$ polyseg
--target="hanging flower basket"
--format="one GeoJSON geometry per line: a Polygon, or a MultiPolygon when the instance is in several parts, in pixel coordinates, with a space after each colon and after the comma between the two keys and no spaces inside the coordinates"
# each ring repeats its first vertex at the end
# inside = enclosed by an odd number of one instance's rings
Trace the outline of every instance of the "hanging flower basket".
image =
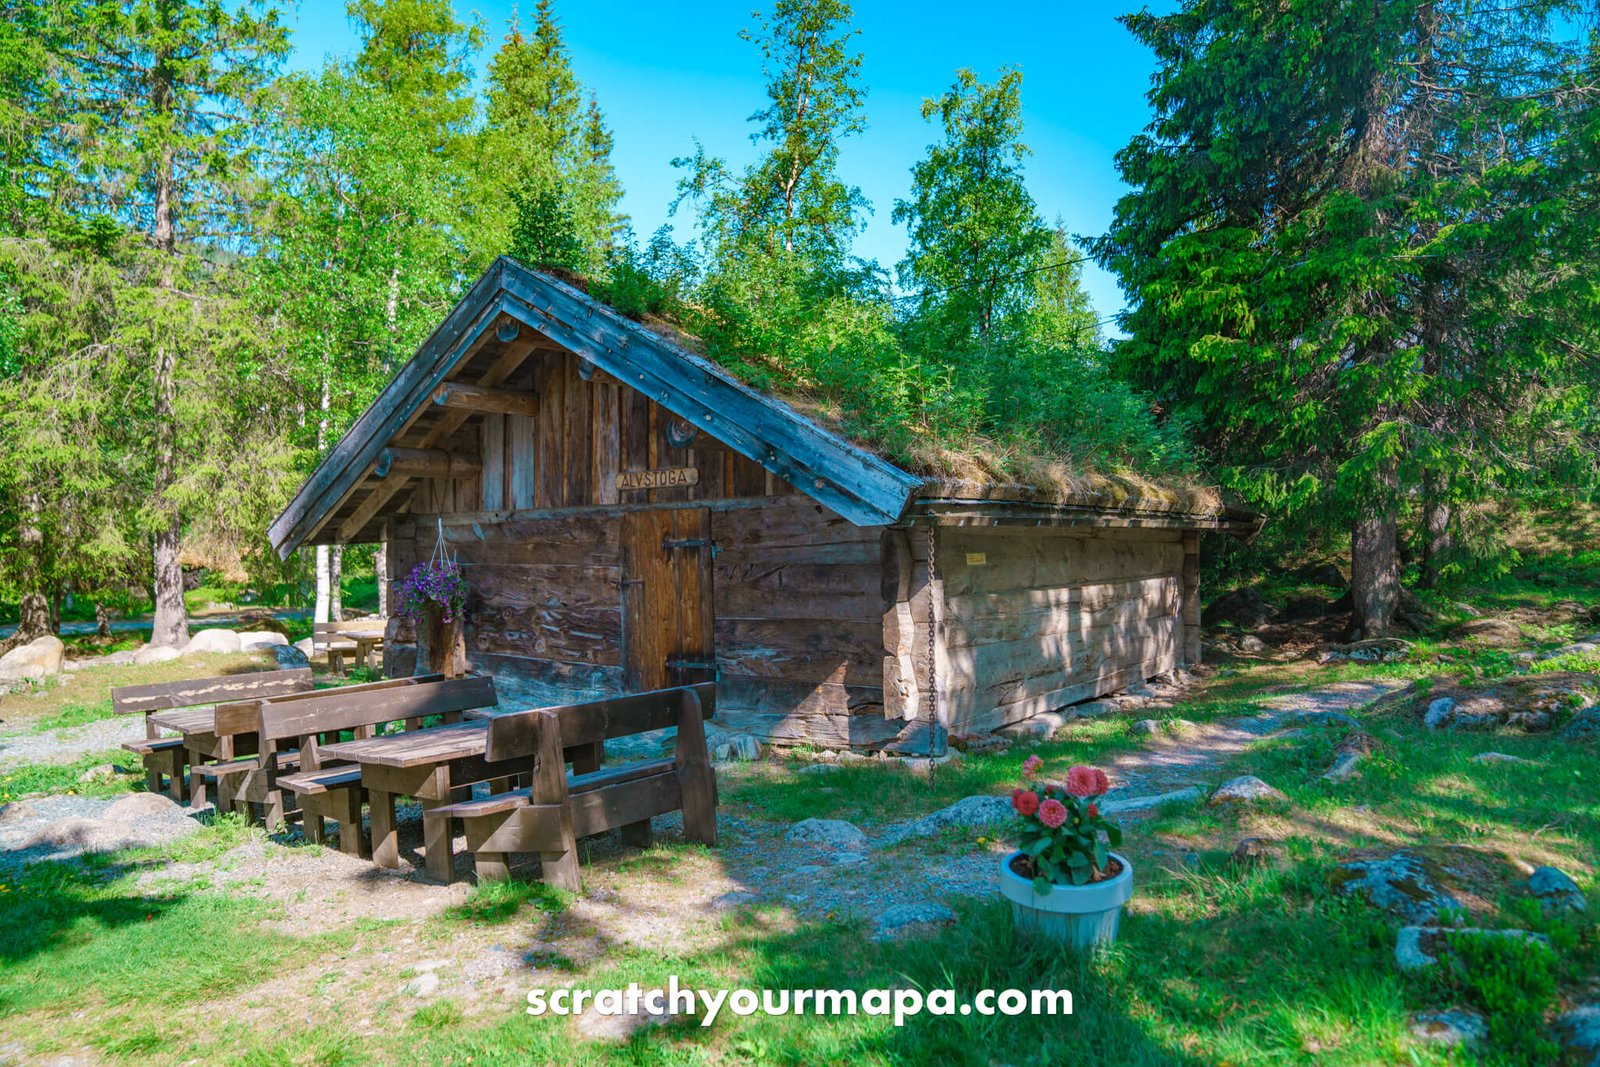
{"type": "Polygon", "coordinates": [[[416,627],[418,643],[417,673],[440,672],[449,677],[461,677],[467,672],[464,626],[465,603],[469,588],[458,561],[445,550],[441,522],[440,535],[433,554],[428,561],[417,564],[407,576],[396,583],[395,594],[396,612],[416,627]]]}
{"type": "Polygon", "coordinates": [[[1096,799],[1107,791],[1108,781],[1102,770],[1081,765],[1070,768],[1064,782],[1049,782],[1036,779],[1043,760],[1031,755],[1022,768],[1029,783],[1013,792],[1012,803],[1019,816],[1018,849],[1002,859],[1000,870],[1001,893],[1011,902],[1016,930],[1088,949],[1114,942],[1122,909],[1132,896],[1132,863],[1108,849],[1121,843],[1121,829],[1103,818],[1096,799]]]}

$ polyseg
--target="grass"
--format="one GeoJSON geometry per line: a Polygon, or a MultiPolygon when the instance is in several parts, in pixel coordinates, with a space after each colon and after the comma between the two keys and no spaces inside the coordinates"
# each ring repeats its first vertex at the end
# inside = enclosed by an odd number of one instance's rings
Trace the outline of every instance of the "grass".
{"type": "Polygon", "coordinates": [[[130,791],[142,780],[143,773],[136,756],[121,750],[109,750],[86,755],[69,764],[27,765],[0,773],[0,803],[35,794],[67,794],[99,797],[116,795],[130,791]],[[90,769],[108,764],[125,767],[125,772],[95,777],[87,782],[82,778],[90,769]]]}
{"type": "MultiPolygon", "coordinates": [[[[1536,1065],[1553,1062],[1546,1022],[1600,977],[1600,945],[1594,924],[1542,913],[1508,881],[1475,904],[1474,925],[1539,931],[1553,948],[1529,948],[1501,939],[1462,938],[1445,964],[1417,974],[1395,966],[1396,920],[1336,892],[1333,876],[1342,857],[1367,848],[1463,846],[1565,870],[1600,904],[1600,776],[1594,746],[1516,733],[1433,733],[1397,709],[1355,712],[1383,745],[1354,780],[1334,785],[1321,779],[1348,728],[1333,726],[1270,741],[1207,772],[1210,780],[1251,772],[1286,792],[1288,803],[1225,813],[1191,801],[1124,821],[1139,887],[1114,950],[1091,958],[1018,939],[1006,906],[992,899],[953,899],[960,923],[936,938],[877,944],[861,921],[804,920],[780,904],[761,902],[705,921],[716,934],[691,948],[651,951],[608,927],[585,900],[521,881],[481,886],[432,919],[364,918],[334,930],[285,924],[281,908],[200,876],[183,885],[141,889],[137,875],[161,863],[214,864],[263,833],[230,816],[158,851],[37,867],[0,888],[0,1041],[21,1040],[35,1057],[86,1051],[111,1063],[384,1065],[396,1061],[485,1066],[553,1062],[582,1065],[1025,1064],[1088,1062],[1123,1065],[1456,1064],[1536,1065]],[[960,1001],[985,988],[1071,989],[1071,1018],[944,1016],[765,1017],[724,1014],[708,1029],[692,1017],[615,1044],[578,1039],[569,1020],[523,1014],[526,988],[659,986],[672,977],[697,988],[953,990],[960,1001]],[[398,991],[419,959],[480,943],[529,961],[506,994],[469,993],[452,974],[442,996],[420,1000],[398,991]],[[1418,1043],[1409,1032],[1413,1014],[1455,1007],[1483,1013],[1491,1036],[1471,1053],[1418,1043]],[[1274,858],[1248,870],[1228,862],[1235,841],[1260,836],[1274,858]],[[1471,757],[1492,749],[1533,763],[1478,763],[1471,757]],[[276,1011],[251,1011],[261,997],[279,997],[276,1011]],[[166,1022],[176,1011],[189,1021],[175,1034],[166,1022]]],[[[1149,743],[1129,731],[1130,716],[1077,721],[1050,742],[967,756],[927,775],[867,762],[801,774],[801,762],[765,761],[718,771],[728,840],[723,851],[660,846],[608,862],[608,872],[668,892],[731,859],[749,827],[820,817],[847,819],[871,831],[976,794],[1005,793],[1031,753],[1053,762],[1104,762],[1149,743]]],[[[1218,672],[1166,717],[1203,722],[1260,712],[1263,691],[1379,679],[1406,682],[1443,672],[1490,678],[1518,666],[1505,654],[1462,647],[1432,636],[1414,642],[1412,661],[1394,664],[1243,663],[1218,672]]],[[[7,701],[52,729],[101,716],[105,686],[131,682],[111,668],[57,687],[7,701]]],[[[1573,556],[1552,592],[1515,575],[1471,602],[1524,611],[1549,610],[1569,582],[1600,578],[1595,562],[1573,556]]],[[[133,776],[90,786],[76,779],[103,754],[66,768],[24,767],[0,779],[0,791],[127,790],[133,776]]],[[[897,862],[974,853],[974,830],[883,852],[890,878],[897,862]]],[[[1536,627],[1542,644],[1571,639],[1571,627],[1555,622],[1536,627]]],[[[180,661],[149,669],[173,678],[212,670],[180,661]]],[[[1564,657],[1561,669],[1595,669],[1589,657],[1564,657]]]]}

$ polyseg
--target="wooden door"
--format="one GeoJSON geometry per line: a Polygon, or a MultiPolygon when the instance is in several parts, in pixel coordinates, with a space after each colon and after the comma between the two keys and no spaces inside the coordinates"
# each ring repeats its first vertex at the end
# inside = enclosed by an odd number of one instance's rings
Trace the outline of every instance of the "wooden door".
{"type": "Polygon", "coordinates": [[[711,515],[707,509],[633,511],[622,516],[623,659],[627,691],[637,692],[716,679],[713,614],[711,515]]]}

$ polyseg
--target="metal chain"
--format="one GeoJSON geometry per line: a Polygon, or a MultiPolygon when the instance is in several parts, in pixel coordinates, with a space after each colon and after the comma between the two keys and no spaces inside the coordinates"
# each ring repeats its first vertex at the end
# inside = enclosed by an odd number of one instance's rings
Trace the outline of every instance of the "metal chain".
{"type": "Polygon", "coordinates": [[[929,735],[929,757],[937,755],[937,733],[939,729],[937,689],[935,593],[936,571],[936,525],[930,522],[928,529],[928,548],[927,581],[929,610],[928,643],[929,660],[928,681],[929,735]]]}

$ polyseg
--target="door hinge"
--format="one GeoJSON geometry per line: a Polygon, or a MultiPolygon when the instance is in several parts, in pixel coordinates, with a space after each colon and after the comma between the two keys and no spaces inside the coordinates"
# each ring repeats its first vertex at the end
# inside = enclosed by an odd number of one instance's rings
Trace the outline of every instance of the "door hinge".
{"type": "Polygon", "coordinates": [[[712,539],[704,538],[678,539],[664,538],[662,544],[663,550],[668,552],[681,549],[690,549],[699,550],[710,549],[714,558],[720,550],[720,546],[712,539]]]}
{"type": "Polygon", "coordinates": [[[665,661],[665,665],[669,670],[682,671],[698,671],[708,673],[713,681],[719,681],[721,672],[716,661],[677,656],[668,656],[665,661]]]}

